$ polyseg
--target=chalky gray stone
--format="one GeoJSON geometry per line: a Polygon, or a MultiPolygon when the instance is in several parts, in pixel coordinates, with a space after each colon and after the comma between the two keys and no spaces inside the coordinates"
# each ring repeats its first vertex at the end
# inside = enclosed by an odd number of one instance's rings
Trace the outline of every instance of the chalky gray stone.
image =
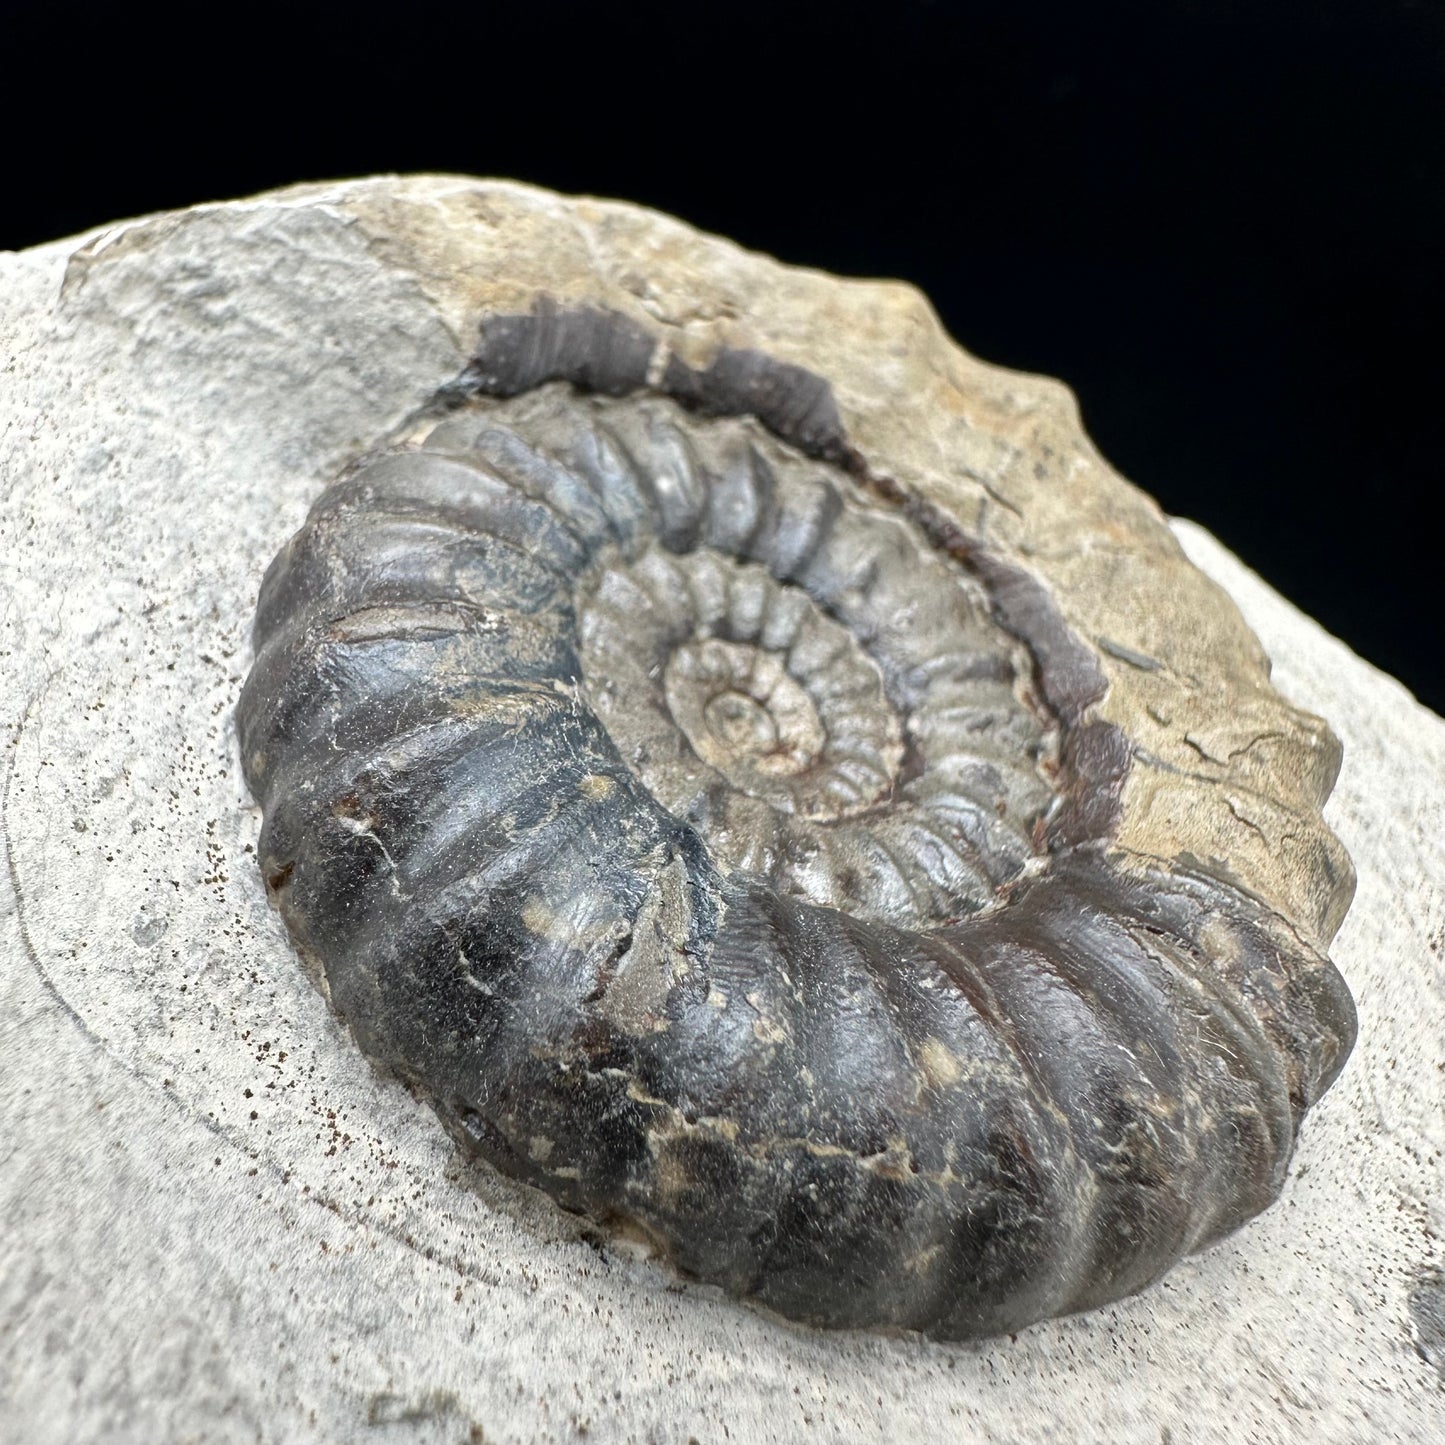
{"type": "Polygon", "coordinates": [[[1440,1290],[1445,1220],[1445,724],[1279,599],[1196,527],[1175,525],[1189,556],[1228,590],[1274,660],[1274,684],[1292,701],[1327,718],[1346,746],[1344,768],[1325,815],[1355,860],[1360,890],[1331,951],[1359,1003],[1360,1039],[1341,1079],[1309,1117],[1283,1199],[1251,1225],[1124,1304],[980,1345],[814,1332],[758,1314],[599,1241],[528,1191],[461,1162],[428,1108],[372,1074],[296,961],[254,866],[257,817],[242,783],[232,724],[260,570],[337,467],[409,415],[458,370],[470,341],[436,281],[357,221],[356,195],[487,212],[535,192],[437,179],[309,189],[135,222],[0,260],[0,704],[5,861],[0,891],[0,1441],[574,1440],[841,1440],[1437,1440],[1445,1436],[1440,1290]]]}

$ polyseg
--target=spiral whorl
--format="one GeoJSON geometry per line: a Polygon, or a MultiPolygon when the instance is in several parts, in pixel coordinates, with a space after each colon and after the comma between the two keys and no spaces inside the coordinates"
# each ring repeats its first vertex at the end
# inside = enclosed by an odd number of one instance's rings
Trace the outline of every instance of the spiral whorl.
{"type": "Polygon", "coordinates": [[[424,1091],[465,1144],[574,1209],[646,1236],[681,1269],[806,1321],[984,1335],[1121,1296],[1265,1206],[1278,1193],[1300,1117],[1341,1065],[1354,1030],[1351,1002],[1333,969],[1267,908],[1185,860],[1127,858],[1109,849],[1130,747],[1092,714],[1101,676],[1040,585],[851,455],[813,387],[790,413],[791,373],[753,361],[648,383],[648,354],[587,321],[519,344],[503,380],[483,357],[468,395],[331,485],[265,577],[239,725],[247,776],[266,813],[261,860],[287,922],[367,1053],[424,1091]]]}

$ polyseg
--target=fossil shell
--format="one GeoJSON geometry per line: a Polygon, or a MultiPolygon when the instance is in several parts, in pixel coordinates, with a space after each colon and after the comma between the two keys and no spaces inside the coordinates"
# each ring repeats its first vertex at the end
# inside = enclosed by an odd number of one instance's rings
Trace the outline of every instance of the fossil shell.
{"type": "MultiPolygon", "coordinates": [[[[1276,1198],[1303,1114],[1337,1074],[1354,1039],[1353,1003],[1323,951],[1349,902],[1350,866],[1317,815],[1340,761],[1328,730],[1268,691],[1267,666],[1227,604],[1182,561],[1154,511],[1087,453],[1026,435],[1027,405],[1001,405],[996,387],[897,409],[940,456],[954,446],[972,487],[898,465],[866,386],[896,396],[897,348],[866,346],[834,376],[798,359],[836,359],[835,314],[808,315],[797,290],[848,286],[733,255],[689,276],[696,315],[727,314],[728,341],[653,317],[635,298],[681,285],[675,222],[597,226],[588,264],[493,285],[473,367],[434,406],[332,483],[265,577],[238,724],[249,785],[265,810],[261,866],[290,929],[366,1054],[422,1091],[463,1144],[572,1209],[648,1240],[683,1272],[812,1324],[914,1328],[948,1339],[996,1333],[1129,1294],[1276,1198]]],[[[557,200],[554,213],[583,228],[595,219],[557,200]]]]}

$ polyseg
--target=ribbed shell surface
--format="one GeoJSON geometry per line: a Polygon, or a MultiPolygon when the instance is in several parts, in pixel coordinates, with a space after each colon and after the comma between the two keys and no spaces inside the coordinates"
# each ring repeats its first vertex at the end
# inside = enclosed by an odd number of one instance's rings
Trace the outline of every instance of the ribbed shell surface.
{"type": "Polygon", "coordinates": [[[1354,1035],[1353,1005],[1335,970],[1273,911],[1183,860],[1126,857],[1109,846],[1129,742],[1089,713],[1100,691],[1086,654],[1029,573],[948,532],[793,427],[755,395],[720,418],[639,385],[598,397],[592,373],[552,361],[486,397],[476,393],[364,460],[329,488],[265,576],[239,724],[247,778],[265,813],[261,864],[290,929],[367,1055],[423,1092],[463,1144],[565,1206],[648,1240],[681,1271],[811,1324],[912,1328],[950,1339],[997,1333],[1130,1294],[1277,1197],[1302,1115],[1340,1069],[1354,1035]]]}

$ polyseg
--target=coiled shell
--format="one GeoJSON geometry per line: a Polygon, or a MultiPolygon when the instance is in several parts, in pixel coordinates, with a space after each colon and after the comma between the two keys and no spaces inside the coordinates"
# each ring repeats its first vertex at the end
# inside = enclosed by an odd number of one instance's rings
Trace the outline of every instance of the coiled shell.
{"type": "MultiPolygon", "coordinates": [[[[261,865],[290,930],[368,1055],[424,1092],[465,1145],[574,1210],[649,1239],[678,1269],[798,1319],[830,1326],[892,1326],[956,1338],[996,1333],[1129,1294],[1277,1197],[1302,1116],[1340,1069],[1355,1033],[1349,992],[1320,950],[1348,900],[1349,866],[1314,816],[1316,914],[1304,921],[1218,858],[1143,847],[1129,789],[1144,749],[1107,711],[1109,658],[1158,682],[1157,658],[1073,627],[1048,580],[854,445],[827,377],[740,345],[690,366],[643,324],[587,297],[541,294],[527,310],[484,315],[476,365],[434,411],[335,481],[265,576],[238,723],[249,784],[265,811],[261,865]]],[[[1339,761],[1323,728],[1304,719],[1314,750],[1307,788],[1319,806],[1339,761]]],[[[1066,514],[1051,539],[1068,552],[1066,514]]]]}

